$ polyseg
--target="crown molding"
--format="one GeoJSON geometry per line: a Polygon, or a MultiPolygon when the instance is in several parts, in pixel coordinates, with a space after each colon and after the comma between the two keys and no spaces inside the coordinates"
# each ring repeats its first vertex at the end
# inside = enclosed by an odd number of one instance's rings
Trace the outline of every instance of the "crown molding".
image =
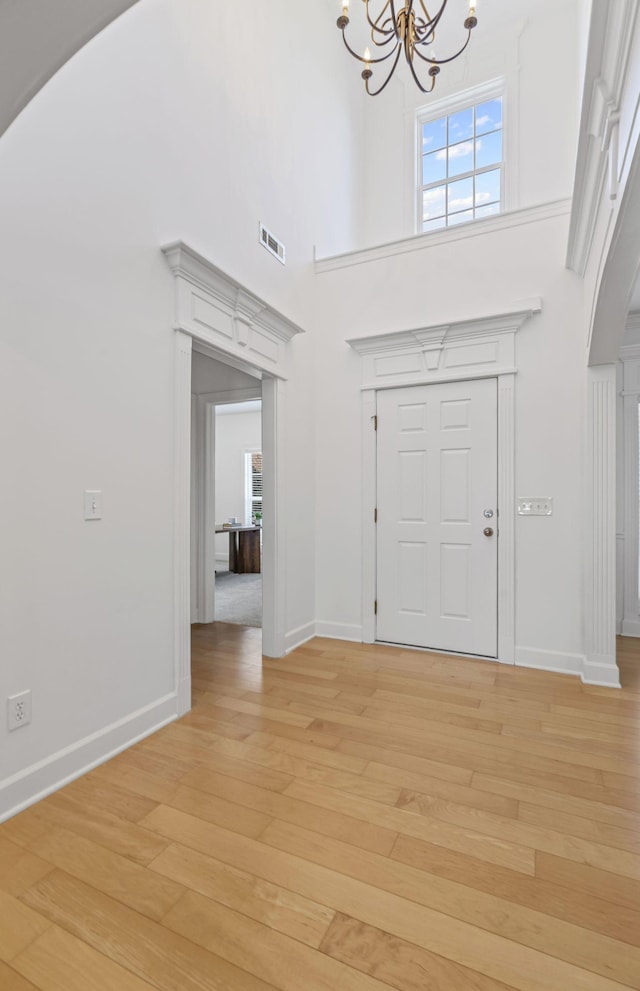
{"type": "Polygon", "coordinates": [[[462,321],[454,321],[450,323],[365,337],[347,339],[347,343],[360,355],[368,355],[383,354],[390,351],[413,350],[417,348],[424,351],[440,350],[445,343],[470,341],[477,337],[516,333],[528,318],[542,310],[542,300],[537,297],[529,301],[529,307],[462,321]]]}
{"type": "Polygon", "coordinates": [[[175,277],[175,306],[174,329],[189,334],[194,342],[194,349],[215,357],[222,357],[230,364],[243,368],[248,362],[253,369],[286,379],[289,359],[289,343],[297,335],[305,331],[182,241],[176,241],[161,248],[175,277]]]}
{"type": "Polygon", "coordinates": [[[515,350],[515,336],[527,319],[542,310],[542,300],[536,297],[513,309],[496,314],[431,326],[346,340],[362,359],[362,389],[390,388],[403,385],[512,374],[516,371],[515,350]]]}
{"type": "Polygon", "coordinates": [[[182,241],[175,241],[161,248],[174,275],[184,279],[194,287],[204,290],[233,311],[235,318],[243,323],[259,327],[286,344],[297,334],[304,333],[303,329],[259,297],[251,293],[238,282],[202,255],[182,241]]]}

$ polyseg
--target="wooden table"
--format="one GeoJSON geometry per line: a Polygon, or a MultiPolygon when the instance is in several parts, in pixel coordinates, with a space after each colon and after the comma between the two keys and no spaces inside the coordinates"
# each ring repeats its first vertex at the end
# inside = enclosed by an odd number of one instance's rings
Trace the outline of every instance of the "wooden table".
{"type": "Polygon", "coordinates": [[[214,533],[229,533],[229,571],[237,573],[261,573],[261,547],[260,543],[261,527],[255,526],[228,526],[216,525],[214,533]]]}

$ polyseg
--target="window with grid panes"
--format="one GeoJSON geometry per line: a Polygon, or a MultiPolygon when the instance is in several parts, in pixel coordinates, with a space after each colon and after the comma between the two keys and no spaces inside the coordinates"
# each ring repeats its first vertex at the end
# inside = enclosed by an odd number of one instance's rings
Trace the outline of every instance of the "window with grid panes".
{"type": "Polygon", "coordinates": [[[495,97],[434,118],[422,115],[418,118],[420,159],[419,167],[419,230],[426,232],[501,213],[503,200],[503,133],[502,96],[495,97]]]}
{"type": "Polygon", "coordinates": [[[261,452],[246,452],[245,457],[245,517],[249,523],[256,513],[262,514],[263,475],[262,470],[263,460],[261,452]]]}

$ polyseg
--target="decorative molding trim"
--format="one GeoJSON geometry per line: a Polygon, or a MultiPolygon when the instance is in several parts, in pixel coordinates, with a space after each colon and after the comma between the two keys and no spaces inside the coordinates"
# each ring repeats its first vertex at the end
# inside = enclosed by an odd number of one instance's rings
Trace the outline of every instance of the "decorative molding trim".
{"type": "Polygon", "coordinates": [[[619,154],[619,126],[621,102],[629,68],[631,44],[640,6],[640,0],[620,0],[615,4],[595,3],[591,4],[591,19],[576,168],[567,257],[567,266],[583,277],[585,273],[593,243],[597,219],[608,174],[610,199],[617,199],[620,169],[619,154]]]}
{"type": "Polygon", "coordinates": [[[0,822],[4,821],[93,769],[176,719],[176,695],[170,694],[64,749],[29,767],[0,783],[0,822]]]}
{"type": "Polygon", "coordinates": [[[377,437],[374,423],[377,407],[376,391],[367,390],[362,392],[361,415],[362,449],[362,474],[361,509],[362,531],[361,604],[362,640],[366,643],[374,643],[376,635],[375,601],[377,597],[377,527],[373,516],[377,501],[376,463],[377,457],[377,437]]]}
{"type": "Polygon", "coordinates": [[[294,336],[304,332],[301,328],[263,300],[247,291],[243,286],[182,241],[165,245],[162,249],[176,280],[174,329],[185,331],[211,347],[250,363],[261,370],[280,377],[286,377],[287,346],[294,336]]]}
{"type": "Polygon", "coordinates": [[[542,310],[542,300],[537,297],[512,310],[473,319],[346,340],[348,344],[362,357],[363,389],[377,389],[511,374],[515,373],[515,335],[527,320],[542,310]]]}
{"type": "Polygon", "coordinates": [[[516,369],[515,336],[527,319],[542,309],[542,299],[535,298],[523,306],[498,314],[413,330],[355,339],[346,342],[362,357],[363,376],[362,399],[362,602],[361,609],[363,642],[374,642],[376,637],[374,606],[376,595],[376,528],[373,521],[373,509],[376,504],[376,439],[370,421],[376,410],[374,390],[477,378],[497,377],[498,383],[498,497],[500,538],[498,548],[498,661],[513,665],[515,653],[515,383],[516,369]]]}
{"type": "Polygon", "coordinates": [[[283,481],[286,477],[285,454],[285,395],[286,383],[279,379],[267,377],[263,380],[262,403],[262,431],[264,460],[263,479],[263,547],[262,558],[263,584],[262,651],[265,656],[276,658],[285,654],[285,611],[286,607],[284,553],[284,540],[287,524],[283,494],[283,481]]]}
{"type": "Polygon", "coordinates": [[[616,663],[616,502],[615,497],[616,463],[616,364],[591,367],[587,369],[587,463],[586,478],[587,500],[586,511],[585,608],[585,657],[583,679],[591,683],[619,685],[619,675],[616,663]]]}
{"type": "Polygon", "coordinates": [[[212,623],[215,619],[215,545],[216,541],[215,526],[215,446],[216,442],[215,405],[209,402],[202,396],[198,396],[198,412],[202,441],[198,454],[199,462],[202,469],[200,492],[200,542],[203,550],[199,578],[199,586],[201,598],[200,614],[202,623],[212,623]]]}
{"type": "Polygon", "coordinates": [[[638,515],[640,500],[639,472],[640,468],[639,449],[640,438],[638,421],[640,396],[640,345],[621,347],[620,354],[622,362],[623,388],[622,396],[623,436],[622,454],[623,458],[623,491],[624,519],[623,550],[623,611],[621,628],[624,635],[640,636],[640,619],[638,550],[640,537],[638,515]]]}
{"type": "MultiPolygon", "coordinates": [[[[284,655],[285,578],[284,571],[284,536],[286,529],[280,480],[284,479],[284,373],[288,343],[301,330],[182,242],[177,242],[163,249],[176,280],[175,324],[176,334],[176,352],[174,376],[174,461],[175,483],[174,525],[174,633],[175,665],[179,715],[187,711],[191,705],[190,672],[190,471],[191,350],[207,354],[262,379],[262,430],[265,459],[264,489],[263,582],[263,654],[277,658],[284,655]],[[193,319],[194,292],[203,300],[205,291],[211,295],[204,309],[211,321],[193,319]],[[267,357],[260,351],[259,336],[271,343],[272,351],[267,357]]],[[[225,393],[216,393],[217,400],[225,393]]]]}
{"type": "Polygon", "coordinates": [[[191,373],[192,341],[189,335],[178,331],[174,338],[175,357],[174,372],[174,604],[174,636],[175,680],[179,717],[191,708],[190,634],[191,602],[191,531],[190,526],[191,504],[191,373]]]}
{"type": "Polygon", "coordinates": [[[584,683],[590,685],[614,688],[620,688],[619,672],[617,666],[612,666],[609,662],[608,658],[604,657],[600,660],[596,657],[590,658],[586,657],[584,663],[584,667],[581,678],[584,683]]]}
{"type": "Polygon", "coordinates": [[[562,674],[578,676],[582,675],[584,664],[584,655],[528,647],[517,646],[515,650],[515,665],[562,674]]]}
{"type": "Polygon", "coordinates": [[[316,637],[315,621],[312,621],[288,632],[285,637],[285,653],[288,654],[305,643],[316,637]]]}
{"type": "Polygon", "coordinates": [[[316,631],[316,636],[331,639],[343,640],[351,642],[363,642],[362,631],[362,627],[358,625],[350,624],[335,623],[326,621],[317,620],[315,625],[316,631]]]}
{"type": "Polygon", "coordinates": [[[388,258],[405,253],[424,250],[460,240],[544,221],[569,214],[571,210],[571,199],[564,199],[536,206],[504,212],[494,217],[472,221],[439,231],[418,234],[381,245],[328,257],[315,259],[315,273],[319,274],[356,265],[388,258]]]}

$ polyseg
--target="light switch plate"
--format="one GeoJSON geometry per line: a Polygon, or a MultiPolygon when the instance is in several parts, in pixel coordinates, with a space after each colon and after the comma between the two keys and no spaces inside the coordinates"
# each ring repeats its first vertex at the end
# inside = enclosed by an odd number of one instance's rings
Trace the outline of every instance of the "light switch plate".
{"type": "Polygon", "coordinates": [[[84,520],[98,520],[102,518],[102,491],[98,490],[87,490],[84,494],[84,520]]]}
{"type": "Polygon", "coordinates": [[[517,514],[523,516],[548,516],[552,515],[553,509],[553,497],[518,497],[517,514]]]}

